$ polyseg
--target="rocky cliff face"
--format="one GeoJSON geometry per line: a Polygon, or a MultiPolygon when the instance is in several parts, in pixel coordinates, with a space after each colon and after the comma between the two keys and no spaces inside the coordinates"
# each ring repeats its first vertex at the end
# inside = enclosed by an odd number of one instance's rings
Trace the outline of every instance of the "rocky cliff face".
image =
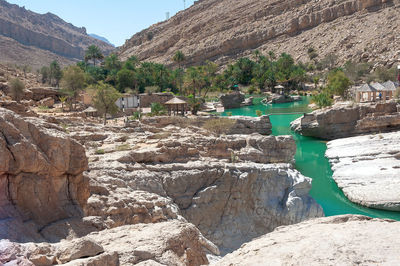
{"type": "Polygon", "coordinates": [[[53,59],[64,58],[61,63],[65,63],[72,60],[82,59],[85,50],[89,45],[94,44],[98,46],[107,54],[114,49],[111,45],[89,36],[84,28],[78,28],[64,21],[58,17],[50,13],[42,15],[29,11],[16,5],[9,4],[4,0],[0,0],[0,39],[6,46],[2,45],[0,61],[8,61],[15,60],[17,64],[21,64],[40,65],[34,61],[35,55],[40,50],[43,58],[37,58],[42,62],[47,59],[53,59]],[[22,60],[15,55],[20,53],[25,54],[27,58],[22,60]],[[32,55],[28,61],[30,52],[32,55]]]}
{"type": "Polygon", "coordinates": [[[396,131],[400,129],[400,114],[397,109],[397,104],[394,102],[386,103],[356,104],[350,103],[338,104],[332,107],[314,111],[292,122],[291,129],[305,136],[310,136],[329,140],[369,133],[396,131]]]}
{"type": "Polygon", "coordinates": [[[266,261],[270,265],[393,265],[398,263],[398,252],[400,252],[400,240],[392,237],[400,232],[400,222],[370,218],[365,216],[349,215],[343,215],[311,220],[303,223],[279,228],[273,232],[244,245],[238,250],[226,256],[219,262],[213,265],[227,265],[231,266],[242,265],[266,265],[266,261]]]}
{"type": "MultiPolygon", "coordinates": [[[[137,132],[134,138],[130,137],[131,131],[137,129],[139,125],[134,125],[125,132],[104,133],[90,140],[90,133],[79,133],[73,137],[90,147],[89,156],[91,161],[89,174],[93,193],[88,202],[87,211],[90,216],[97,217],[105,223],[107,227],[113,227],[128,223],[151,223],[164,221],[170,219],[185,219],[199,228],[203,235],[217,245],[223,253],[239,247],[242,243],[272,230],[279,225],[295,223],[312,217],[318,217],[323,215],[322,209],[308,194],[311,187],[311,180],[303,176],[290,166],[296,149],[294,140],[289,137],[278,137],[257,135],[231,135],[216,137],[196,125],[197,121],[175,124],[170,123],[166,126],[157,125],[157,119],[143,120],[140,127],[143,132],[137,132]]],[[[165,120],[160,118],[160,123],[164,125],[165,120]]]]}
{"type": "Polygon", "coordinates": [[[260,0],[255,1],[203,0],[197,2],[191,7],[168,20],[154,25],[136,34],[120,48],[120,56],[125,59],[132,55],[137,55],[141,59],[171,64],[173,55],[177,50],[181,50],[188,56],[185,64],[189,65],[202,63],[206,60],[216,60],[222,63],[227,63],[233,58],[250,54],[252,49],[258,49],[263,52],[274,51],[275,53],[288,52],[292,54],[299,60],[307,60],[307,47],[315,47],[322,58],[329,53],[337,55],[340,63],[350,59],[358,61],[361,59],[391,64],[396,61],[400,54],[394,45],[399,39],[396,29],[400,26],[400,14],[398,10],[400,2],[396,0],[329,0],[317,1],[305,0],[287,1],[270,0],[266,1],[260,0]]]}
{"type": "Polygon", "coordinates": [[[87,168],[87,161],[84,148],[74,140],[67,138],[55,127],[34,118],[21,118],[11,111],[0,108],[0,189],[1,193],[0,208],[0,237],[23,241],[31,237],[20,232],[25,223],[34,232],[53,222],[72,217],[78,217],[83,215],[82,209],[86,204],[89,193],[89,182],[82,174],[87,168]]]}
{"type": "Polygon", "coordinates": [[[244,120],[238,125],[257,125],[246,129],[247,135],[236,134],[217,136],[201,127],[203,120],[179,118],[180,123],[153,118],[120,126],[104,126],[76,119],[47,118],[48,123],[39,118],[23,118],[10,111],[1,109],[0,120],[0,238],[0,264],[11,263],[49,265],[55,264],[82,265],[130,265],[140,263],[144,265],[202,265],[210,263],[206,255],[220,255],[238,248],[245,242],[273,230],[278,226],[291,224],[324,215],[322,209],[309,195],[312,181],[292,168],[292,163],[296,148],[294,140],[288,136],[277,137],[258,134],[258,123],[269,122],[262,118],[254,118],[254,123],[244,120]]]}

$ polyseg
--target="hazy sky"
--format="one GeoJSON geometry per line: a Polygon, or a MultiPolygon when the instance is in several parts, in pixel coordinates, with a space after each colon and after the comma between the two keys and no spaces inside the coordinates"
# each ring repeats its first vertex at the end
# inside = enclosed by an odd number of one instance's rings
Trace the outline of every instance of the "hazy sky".
{"type": "MultiPolygon", "coordinates": [[[[115,45],[120,46],[135,33],[140,31],[155,23],[165,20],[167,11],[172,16],[184,8],[183,0],[7,0],[8,2],[24,6],[25,8],[41,14],[49,12],[54,13],[66,21],[71,23],[79,27],[85,26],[88,33],[93,33],[105,37],[115,45]]],[[[194,0],[186,0],[186,8],[193,4],[194,0]]]]}

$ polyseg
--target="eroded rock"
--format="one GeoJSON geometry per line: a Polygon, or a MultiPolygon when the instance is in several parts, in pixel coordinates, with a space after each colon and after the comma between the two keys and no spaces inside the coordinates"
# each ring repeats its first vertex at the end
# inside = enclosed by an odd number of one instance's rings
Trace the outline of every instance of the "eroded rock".
{"type": "Polygon", "coordinates": [[[293,225],[278,228],[273,232],[243,245],[240,249],[226,256],[220,261],[212,265],[266,265],[266,263],[270,265],[357,265],[395,265],[399,262],[400,240],[392,236],[400,234],[400,223],[389,220],[373,219],[369,217],[353,215],[343,215],[316,219],[293,225]]]}
{"type": "Polygon", "coordinates": [[[342,138],[362,134],[377,132],[386,132],[395,131],[400,129],[400,114],[397,110],[396,102],[388,102],[386,103],[358,104],[351,103],[339,104],[332,107],[314,111],[292,122],[291,129],[305,136],[310,136],[330,140],[338,138],[342,138]]]}
{"type": "Polygon", "coordinates": [[[331,162],[333,173],[333,178],[349,199],[354,202],[368,207],[396,211],[400,211],[400,193],[399,189],[400,185],[400,132],[393,132],[340,139],[328,142],[326,156],[331,162]]]}

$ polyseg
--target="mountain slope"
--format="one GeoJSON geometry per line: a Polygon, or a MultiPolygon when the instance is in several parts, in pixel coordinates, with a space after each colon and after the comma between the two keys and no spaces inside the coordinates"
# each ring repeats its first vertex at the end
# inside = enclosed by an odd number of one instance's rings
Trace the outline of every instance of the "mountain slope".
{"type": "Polygon", "coordinates": [[[0,61],[21,64],[27,64],[35,67],[39,67],[53,60],[58,59],[61,63],[66,64],[82,59],[85,50],[88,46],[93,44],[99,46],[106,54],[114,49],[111,45],[91,37],[86,33],[86,29],[76,27],[71,24],[64,21],[56,15],[50,13],[44,14],[38,14],[2,0],[0,0],[0,44],[0,61]]]}
{"type": "Polygon", "coordinates": [[[88,35],[94,38],[104,42],[113,46],[114,47],[116,46],[110,42],[107,38],[100,36],[96,34],[92,34],[94,33],[88,35]]]}
{"type": "Polygon", "coordinates": [[[307,47],[314,47],[321,58],[330,52],[336,54],[341,62],[348,60],[380,61],[391,64],[400,57],[400,51],[396,49],[395,45],[400,39],[396,29],[400,28],[400,0],[394,0],[245,0],[241,1],[221,0],[201,0],[190,8],[176,15],[167,21],[156,24],[141,32],[136,34],[121,47],[119,51],[121,58],[125,59],[132,55],[136,55],[141,59],[172,64],[171,58],[177,50],[182,50],[187,56],[186,65],[199,64],[206,60],[215,60],[221,63],[225,63],[236,57],[250,54],[251,50],[258,49],[265,53],[271,50],[276,53],[289,52],[297,59],[307,61],[307,47]]]}

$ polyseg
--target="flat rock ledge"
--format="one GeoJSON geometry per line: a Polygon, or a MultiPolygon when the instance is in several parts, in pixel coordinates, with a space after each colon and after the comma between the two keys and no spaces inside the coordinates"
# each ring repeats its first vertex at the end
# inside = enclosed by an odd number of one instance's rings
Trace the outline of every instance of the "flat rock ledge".
{"type": "Polygon", "coordinates": [[[389,220],[373,219],[365,216],[349,215],[343,215],[311,220],[298,224],[278,228],[273,232],[243,245],[240,249],[226,256],[214,265],[224,266],[247,265],[255,266],[260,265],[398,265],[400,260],[400,238],[396,237],[400,234],[400,222],[389,220]]]}
{"type": "Polygon", "coordinates": [[[338,185],[349,199],[354,202],[368,207],[393,211],[400,211],[400,131],[398,132],[377,134],[340,139],[328,142],[326,156],[330,161],[334,172],[333,177],[338,185]]]}
{"type": "Polygon", "coordinates": [[[352,102],[345,102],[343,103],[338,103],[331,107],[318,110],[300,117],[291,123],[291,129],[296,132],[304,136],[314,137],[329,140],[354,136],[365,134],[371,134],[375,132],[391,132],[400,130],[400,113],[395,102],[377,103],[366,103],[356,104],[352,102]]]}

